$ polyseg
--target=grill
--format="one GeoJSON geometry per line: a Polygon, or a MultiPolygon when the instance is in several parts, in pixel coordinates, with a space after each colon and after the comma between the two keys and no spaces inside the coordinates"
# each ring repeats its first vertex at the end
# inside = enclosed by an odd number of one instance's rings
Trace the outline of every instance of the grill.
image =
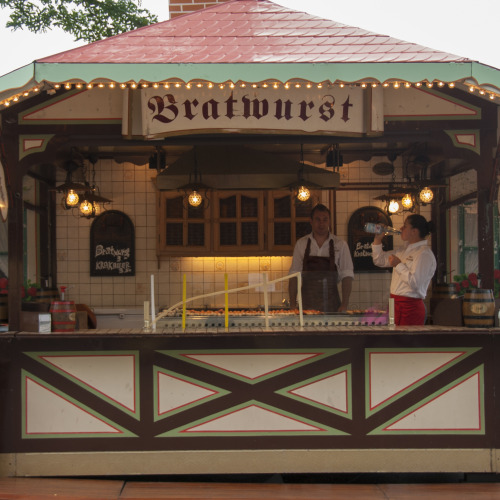
{"type": "MultiPolygon", "coordinates": [[[[313,314],[304,314],[304,327],[352,326],[363,326],[388,325],[388,318],[387,313],[365,311],[367,312],[353,313],[313,314]]],[[[211,328],[225,328],[225,315],[218,315],[194,314],[192,315],[187,315],[185,322],[186,329],[211,328]]],[[[228,328],[254,327],[261,328],[265,326],[265,317],[263,313],[254,315],[250,314],[239,316],[231,315],[230,311],[228,318],[228,328]]],[[[300,320],[298,314],[269,314],[269,327],[300,327],[300,320]]],[[[182,328],[182,316],[170,316],[159,319],[157,323],[157,328],[162,329],[178,329],[182,328]]]]}

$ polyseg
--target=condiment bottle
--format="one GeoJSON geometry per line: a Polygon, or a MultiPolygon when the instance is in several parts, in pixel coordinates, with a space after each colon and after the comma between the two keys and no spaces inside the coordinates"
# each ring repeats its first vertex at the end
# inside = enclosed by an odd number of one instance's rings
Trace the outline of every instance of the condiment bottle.
{"type": "Polygon", "coordinates": [[[364,231],[370,233],[376,234],[395,235],[400,235],[401,231],[387,225],[379,223],[375,223],[369,222],[364,225],[364,231]]]}

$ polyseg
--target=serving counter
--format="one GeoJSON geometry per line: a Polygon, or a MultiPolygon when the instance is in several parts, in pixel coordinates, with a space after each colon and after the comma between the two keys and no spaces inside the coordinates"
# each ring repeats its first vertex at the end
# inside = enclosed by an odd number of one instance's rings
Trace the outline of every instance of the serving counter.
{"type": "Polygon", "coordinates": [[[455,327],[337,326],[236,326],[227,331],[222,327],[167,328],[147,333],[137,330],[86,330],[73,333],[0,333],[1,439],[0,471],[3,476],[74,476],[156,474],[395,472],[499,472],[499,371],[500,329],[475,329],[455,327]]]}

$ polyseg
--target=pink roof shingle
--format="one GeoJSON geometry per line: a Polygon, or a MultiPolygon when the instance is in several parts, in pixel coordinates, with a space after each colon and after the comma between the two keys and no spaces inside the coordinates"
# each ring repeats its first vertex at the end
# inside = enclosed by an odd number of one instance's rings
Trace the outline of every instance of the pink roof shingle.
{"type": "Polygon", "coordinates": [[[87,63],[102,64],[125,63],[131,64],[140,63],[156,64],[161,63],[297,63],[351,63],[372,62],[376,63],[395,62],[465,62],[470,60],[465,58],[371,32],[282,7],[268,0],[231,0],[224,3],[106,39],[38,60],[43,63],[87,63]]]}

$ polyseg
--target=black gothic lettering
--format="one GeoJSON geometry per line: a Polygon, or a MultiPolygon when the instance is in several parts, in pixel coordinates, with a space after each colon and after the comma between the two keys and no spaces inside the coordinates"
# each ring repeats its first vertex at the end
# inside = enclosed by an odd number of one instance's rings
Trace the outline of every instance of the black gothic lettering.
{"type": "Polygon", "coordinates": [[[280,99],[278,99],[275,103],[275,118],[279,119],[284,118],[289,121],[292,117],[291,109],[292,105],[292,103],[289,99],[284,102],[280,99]]]}
{"type": "Polygon", "coordinates": [[[149,99],[148,103],[148,107],[154,114],[152,118],[153,120],[157,120],[163,123],[171,123],[177,117],[179,112],[177,106],[175,105],[176,101],[172,94],[168,94],[163,97],[158,96],[154,96],[149,99]],[[164,115],[165,109],[173,114],[172,119],[164,115]],[[172,104],[165,106],[165,99],[172,104]]]}
{"type": "Polygon", "coordinates": [[[237,103],[237,100],[233,98],[233,92],[231,92],[231,94],[229,98],[225,101],[226,105],[226,117],[230,118],[230,119],[234,117],[235,115],[234,104],[237,103]]]}
{"type": "Polygon", "coordinates": [[[193,112],[193,108],[197,107],[199,103],[198,103],[197,99],[192,100],[194,101],[185,100],[183,104],[185,111],[185,117],[191,120],[196,116],[197,116],[197,112],[195,115],[193,112]]]}
{"type": "Polygon", "coordinates": [[[319,109],[320,115],[320,119],[321,119],[326,122],[333,118],[335,114],[335,113],[333,108],[335,103],[335,98],[331,95],[325,95],[324,98],[325,100],[319,109]],[[332,100],[328,100],[329,97],[332,100]]]}
{"type": "Polygon", "coordinates": [[[307,115],[307,108],[311,109],[314,107],[314,103],[312,101],[308,102],[302,101],[299,104],[300,110],[299,117],[304,121],[305,121],[311,117],[307,115]]]}
{"type": "Polygon", "coordinates": [[[210,100],[202,104],[202,112],[204,119],[207,119],[211,117],[215,119],[219,118],[218,107],[218,102],[213,99],[210,99],[210,100]]]}
{"type": "Polygon", "coordinates": [[[256,98],[251,101],[253,105],[253,111],[252,115],[256,118],[259,119],[267,115],[269,111],[269,105],[267,99],[260,100],[256,98]]]}
{"type": "Polygon", "coordinates": [[[346,122],[350,119],[349,116],[349,108],[353,106],[349,101],[350,97],[349,95],[348,97],[344,103],[342,104],[343,110],[343,114],[341,118],[344,122],[346,122]]]}

